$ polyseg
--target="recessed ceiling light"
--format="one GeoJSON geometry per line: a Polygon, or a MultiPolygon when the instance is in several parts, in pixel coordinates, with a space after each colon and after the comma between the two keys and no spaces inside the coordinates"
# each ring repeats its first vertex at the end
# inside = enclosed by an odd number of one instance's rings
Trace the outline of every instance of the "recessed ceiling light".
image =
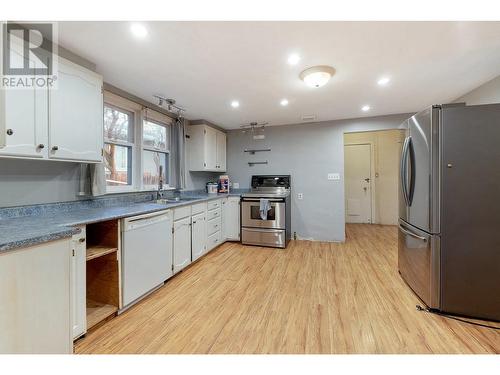
{"type": "Polygon", "coordinates": [[[323,65],[321,66],[315,66],[307,69],[301,72],[299,76],[308,86],[317,88],[325,85],[335,73],[335,69],[332,67],[323,65]]]}
{"type": "Polygon", "coordinates": [[[362,111],[366,112],[370,110],[372,108],[368,105],[364,105],[361,109],[362,111]]]}
{"type": "Polygon", "coordinates": [[[287,106],[289,103],[287,99],[282,99],[280,103],[282,107],[283,106],[287,106]]]}
{"type": "Polygon", "coordinates": [[[130,29],[133,35],[138,38],[143,38],[147,36],[148,32],[145,26],[141,24],[137,23],[135,23],[131,25],[130,29]]]}
{"type": "Polygon", "coordinates": [[[387,85],[390,81],[390,78],[388,77],[381,77],[377,82],[378,85],[383,86],[387,85]]]}
{"type": "Polygon", "coordinates": [[[297,54],[291,54],[288,59],[288,63],[291,65],[297,65],[300,60],[300,56],[297,54]]]}
{"type": "Polygon", "coordinates": [[[240,104],[239,101],[235,100],[234,99],[231,103],[231,106],[234,108],[238,108],[240,104]]]}

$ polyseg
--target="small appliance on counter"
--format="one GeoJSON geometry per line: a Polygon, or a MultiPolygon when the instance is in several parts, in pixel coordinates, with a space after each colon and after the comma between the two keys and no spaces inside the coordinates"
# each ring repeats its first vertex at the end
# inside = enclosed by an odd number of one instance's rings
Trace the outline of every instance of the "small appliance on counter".
{"type": "Polygon", "coordinates": [[[229,193],[229,179],[228,175],[221,175],[220,177],[219,175],[218,189],[218,193],[229,193]]]}
{"type": "Polygon", "coordinates": [[[217,194],[218,192],[218,183],[214,182],[207,182],[206,186],[206,190],[208,194],[217,194]]]}

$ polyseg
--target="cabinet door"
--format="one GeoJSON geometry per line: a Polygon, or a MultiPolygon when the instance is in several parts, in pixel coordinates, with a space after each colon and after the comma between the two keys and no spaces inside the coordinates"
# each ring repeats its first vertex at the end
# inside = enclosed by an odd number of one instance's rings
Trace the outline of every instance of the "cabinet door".
{"type": "Polygon", "coordinates": [[[72,244],[72,265],[71,280],[72,302],[72,319],[73,339],[76,339],[86,333],[86,244],[85,227],[81,227],[83,233],[73,236],[71,246],[72,244]]]}
{"type": "MultiPolygon", "coordinates": [[[[13,88],[0,90],[0,156],[24,157],[29,158],[43,158],[47,156],[48,124],[48,88],[13,88]]],[[[12,49],[11,57],[16,65],[23,65],[23,56],[12,49]]],[[[29,63],[36,64],[42,64],[36,59],[29,63]]]]}
{"type": "Polygon", "coordinates": [[[206,240],[207,236],[206,225],[206,214],[203,212],[192,217],[192,259],[193,261],[197,259],[203,255],[206,251],[206,240]]]}
{"type": "Polygon", "coordinates": [[[60,58],[58,74],[58,88],[50,91],[49,158],[76,161],[102,162],[103,135],[103,110],[102,77],[82,67],[60,58]]]}
{"type": "Polygon", "coordinates": [[[236,241],[240,240],[240,197],[228,197],[225,205],[223,211],[223,240],[236,241]]]}
{"type": "Polygon", "coordinates": [[[71,300],[70,278],[71,270],[71,252],[70,239],[63,239],[0,254],[0,299],[1,303],[0,312],[0,353],[53,354],[72,353],[71,300]]]}
{"type": "Polygon", "coordinates": [[[217,137],[216,135],[217,141],[216,153],[217,163],[216,161],[217,166],[217,170],[224,172],[226,171],[226,134],[222,132],[217,131],[217,137]]]}
{"type": "Polygon", "coordinates": [[[174,229],[173,252],[173,270],[175,274],[191,263],[191,217],[187,217],[185,218],[174,222],[174,229]]]}
{"type": "Polygon", "coordinates": [[[217,130],[207,126],[205,126],[204,133],[205,157],[205,169],[214,171],[218,170],[217,165],[217,130]]]}

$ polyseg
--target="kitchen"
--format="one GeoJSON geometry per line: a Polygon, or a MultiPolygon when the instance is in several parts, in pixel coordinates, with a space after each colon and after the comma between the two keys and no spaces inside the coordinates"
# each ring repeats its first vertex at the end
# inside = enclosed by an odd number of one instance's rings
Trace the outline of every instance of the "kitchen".
{"type": "MultiPolygon", "coordinates": [[[[0,311],[0,353],[55,354],[199,354],[480,353],[499,354],[499,286],[498,236],[491,230],[499,221],[495,199],[486,187],[500,187],[497,173],[486,174],[487,163],[498,158],[496,125],[500,120],[500,22],[356,22],[298,23],[262,22],[63,21],[44,24],[39,33],[58,33],[48,55],[58,86],[1,90],[0,160],[0,300],[7,301],[0,311]],[[383,204],[393,206],[391,223],[347,221],[349,207],[344,154],[347,134],[398,130],[392,144],[395,173],[390,173],[391,192],[383,204]],[[365,38],[368,33],[393,46],[415,45],[414,53],[401,56],[395,47],[368,64],[365,57],[380,52],[365,38]],[[292,48],[284,33],[296,43],[324,32],[328,41],[292,48]],[[421,75],[415,74],[440,47],[435,66],[421,75]],[[222,65],[218,56],[236,40],[243,40],[222,65]],[[337,46],[343,59],[324,49],[328,42],[337,46]],[[466,250],[476,242],[473,258],[466,250]],[[460,155],[478,155],[472,162],[460,155]],[[351,35],[347,44],[340,35],[351,35]]],[[[37,23],[6,22],[4,30],[12,33],[9,48],[13,65],[38,59],[23,56],[24,37],[37,23]]],[[[377,189],[385,171],[373,162],[373,170],[361,193],[377,189]]]]}

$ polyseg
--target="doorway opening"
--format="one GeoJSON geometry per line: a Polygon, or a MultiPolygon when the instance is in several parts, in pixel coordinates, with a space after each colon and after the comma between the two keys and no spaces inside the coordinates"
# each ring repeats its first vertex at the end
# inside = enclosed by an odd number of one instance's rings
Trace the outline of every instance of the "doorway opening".
{"type": "Polygon", "coordinates": [[[345,133],[344,138],[345,222],[347,223],[362,223],[388,225],[397,225],[398,219],[398,181],[400,154],[401,146],[404,139],[404,131],[398,129],[387,130],[345,133]]]}

